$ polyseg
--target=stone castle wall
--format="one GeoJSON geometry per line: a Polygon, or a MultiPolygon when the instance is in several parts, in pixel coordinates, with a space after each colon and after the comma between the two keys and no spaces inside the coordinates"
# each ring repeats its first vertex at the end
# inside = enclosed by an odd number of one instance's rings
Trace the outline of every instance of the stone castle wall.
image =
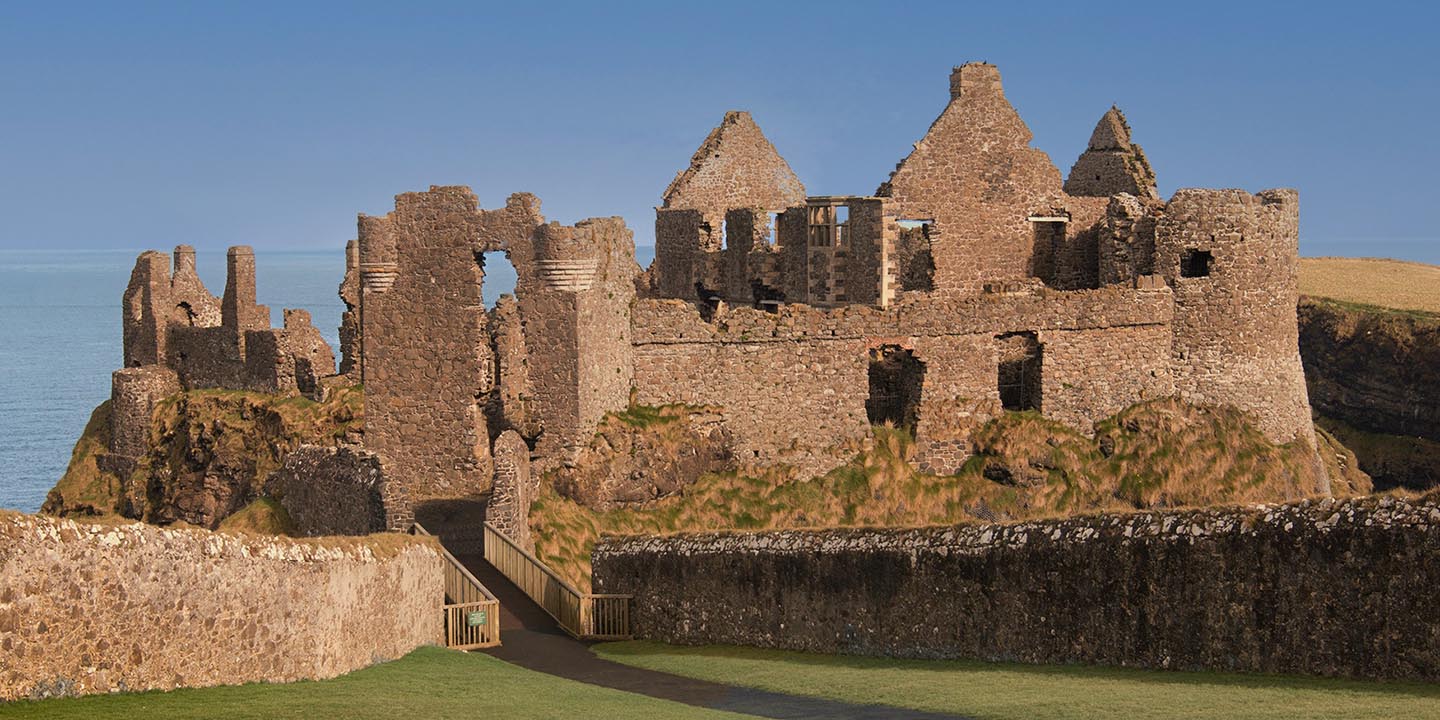
{"type": "Polygon", "coordinates": [[[1259,426],[1272,440],[1283,443],[1299,437],[1314,446],[1313,426],[1299,350],[1296,308],[1298,277],[1298,197],[1294,190],[1271,190],[1255,195],[1239,190],[1186,190],[1177,191],[1158,221],[1155,233],[1155,271],[1169,278],[1176,298],[1174,357],[1177,393],[1191,403],[1231,405],[1254,414],[1259,426]],[[1187,255],[1198,265],[1193,253],[1209,253],[1208,269],[1181,267],[1187,255]]]}
{"type": "Polygon", "coordinates": [[[592,555],[595,592],[635,594],[631,617],[635,637],[679,644],[734,644],[830,653],[1042,663],[1090,663],[1157,668],[1304,674],[1435,681],[1440,678],[1440,607],[1433,602],[1433,589],[1440,580],[1440,495],[1413,501],[1383,497],[1286,505],[1108,515],[1021,523],[917,529],[808,531],[602,538],[592,555]]]}
{"type": "MultiPolygon", "coordinates": [[[[1174,387],[1169,368],[1172,302],[1170,293],[1162,287],[1143,290],[1116,288],[1068,293],[1042,291],[946,299],[920,297],[888,309],[858,305],[830,312],[801,305],[784,305],[776,314],[740,307],[705,322],[692,304],[676,300],[637,300],[634,307],[635,381],[638,403],[656,405],[675,403],[721,406],[734,435],[739,459],[790,463],[813,473],[837,464],[832,451],[846,440],[863,437],[869,426],[866,410],[871,349],[892,344],[909,349],[925,366],[916,433],[922,448],[933,442],[963,442],[972,426],[1000,412],[997,335],[1035,329],[1042,348],[1043,413],[1081,429],[1138,401],[1170,395],[1174,387]]],[[[930,466],[937,472],[954,472],[966,454],[947,453],[947,459],[930,466]]]]}
{"type": "Polygon", "coordinates": [[[402,536],[354,540],[339,544],[224,535],[201,530],[171,530],[140,524],[111,526],[0,512],[0,673],[0,700],[215,685],[331,678],[442,640],[443,560],[434,546],[402,536]]]}
{"type": "Polygon", "coordinates": [[[512,195],[504,208],[485,211],[468,188],[441,187],[397,196],[395,210],[384,217],[361,217],[359,225],[362,297],[363,377],[366,388],[366,447],[382,455],[393,478],[405,486],[415,500],[476,494],[488,487],[491,470],[485,396],[494,386],[491,341],[481,293],[483,268],[476,255],[524,242],[541,220],[538,200],[528,195],[512,195]]]}

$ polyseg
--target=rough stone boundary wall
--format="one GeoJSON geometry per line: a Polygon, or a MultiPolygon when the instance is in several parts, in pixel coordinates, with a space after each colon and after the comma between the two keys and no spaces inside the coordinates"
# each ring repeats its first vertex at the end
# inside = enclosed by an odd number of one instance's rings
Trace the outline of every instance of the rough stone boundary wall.
{"type": "Polygon", "coordinates": [[[443,575],[441,555],[425,541],[398,535],[326,541],[305,541],[224,535],[201,530],[174,530],[139,524],[108,526],[0,511],[0,701],[47,696],[327,678],[404,655],[416,647],[442,640],[443,575]]]}
{"type": "Polygon", "coordinates": [[[1433,594],[1440,581],[1440,492],[1415,501],[1381,497],[1234,508],[1105,515],[1015,524],[916,529],[804,531],[601,539],[593,556],[595,593],[633,593],[632,626],[637,637],[674,643],[722,643],[834,653],[1052,663],[1080,662],[1157,668],[1225,670],[1377,678],[1440,679],[1440,607],[1433,594]]]}

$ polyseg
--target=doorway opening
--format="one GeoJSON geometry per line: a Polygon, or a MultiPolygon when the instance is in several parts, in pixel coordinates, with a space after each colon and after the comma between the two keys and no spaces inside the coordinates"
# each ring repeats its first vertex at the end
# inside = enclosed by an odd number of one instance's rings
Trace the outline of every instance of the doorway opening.
{"type": "Polygon", "coordinates": [[[923,385],[925,366],[914,354],[912,350],[895,345],[884,345],[870,350],[869,361],[869,393],[866,403],[866,411],[869,422],[876,425],[888,425],[906,430],[913,434],[916,426],[923,385]]]}
{"type": "Polygon", "coordinates": [[[1020,332],[996,336],[998,367],[997,387],[1003,408],[1011,411],[1042,410],[1042,374],[1043,350],[1034,332],[1020,332]]]}

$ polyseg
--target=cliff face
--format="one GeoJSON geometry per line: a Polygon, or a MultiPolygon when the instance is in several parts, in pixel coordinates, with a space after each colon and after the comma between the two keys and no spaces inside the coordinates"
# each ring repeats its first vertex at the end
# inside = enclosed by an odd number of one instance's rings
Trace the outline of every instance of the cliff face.
{"type": "Polygon", "coordinates": [[[1299,304],[1300,344],[1311,403],[1319,417],[1317,422],[1357,453],[1361,468],[1373,477],[1378,490],[1400,486],[1422,490],[1440,485],[1440,315],[1305,298],[1299,304]]]}
{"type": "Polygon", "coordinates": [[[66,473],[48,495],[41,512],[60,516],[113,514],[160,524],[182,522],[212,529],[259,496],[266,476],[282,465],[285,455],[303,444],[332,445],[358,441],[363,425],[362,394],[358,388],[339,388],[319,403],[300,397],[284,397],[251,392],[203,390],[180,393],[161,402],[154,410],[149,436],[149,450],[128,477],[118,477],[109,470],[114,465],[105,461],[110,426],[108,402],[97,408],[78,443],[66,473]]]}

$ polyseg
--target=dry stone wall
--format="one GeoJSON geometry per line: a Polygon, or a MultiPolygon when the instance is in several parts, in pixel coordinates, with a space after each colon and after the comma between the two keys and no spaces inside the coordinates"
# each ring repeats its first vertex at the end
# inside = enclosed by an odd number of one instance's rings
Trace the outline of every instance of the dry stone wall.
{"type": "Polygon", "coordinates": [[[1412,501],[1385,496],[1268,506],[1106,515],[1015,524],[893,530],[847,530],[602,538],[592,556],[595,592],[634,594],[631,625],[637,637],[679,644],[733,644],[833,653],[1045,663],[1092,663],[1127,666],[1426,680],[1440,680],[1440,606],[1433,602],[1433,589],[1440,580],[1440,495],[1412,501]]]}
{"type": "Polygon", "coordinates": [[[334,677],[442,640],[443,561],[437,549],[425,542],[400,536],[323,543],[160,528],[142,524],[110,526],[0,511],[0,683],[0,700],[334,677]]]}

